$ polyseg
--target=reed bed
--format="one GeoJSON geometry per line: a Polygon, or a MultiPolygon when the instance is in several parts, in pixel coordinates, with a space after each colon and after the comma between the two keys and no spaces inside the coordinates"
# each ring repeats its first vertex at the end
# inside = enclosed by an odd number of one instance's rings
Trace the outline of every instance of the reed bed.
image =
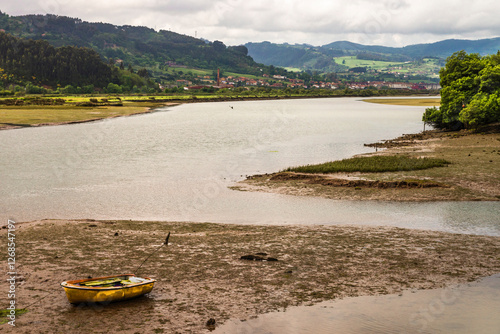
{"type": "Polygon", "coordinates": [[[451,163],[443,159],[431,158],[417,158],[401,155],[392,155],[390,156],[379,156],[357,157],[336,161],[313,165],[308,165],[289,168],[283,171],[291,172],[310,173],[328,173],[351,172],[366,172],[371,173],[405,171],[420,170],[438,167],[442,167],[451,163]]]}

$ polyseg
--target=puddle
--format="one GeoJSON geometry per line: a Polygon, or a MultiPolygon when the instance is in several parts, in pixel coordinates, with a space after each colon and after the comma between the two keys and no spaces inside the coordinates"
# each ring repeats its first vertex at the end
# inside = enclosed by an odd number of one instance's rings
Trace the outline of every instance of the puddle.
{"type": "Polygon", "coordinates": [[[266,334],[291,333],[296,334],[317,333],[341,333],[352,334],[371,333],[473,333],[496,334],[500,333],[500,273],[469,284],[457,285],[442,289],[429,290],[407,291],[400,295],[393,295],[347,298],[342,300],[325,302],[312,306],[303,306],[290,308],[284,312],[269,313],[248,321],[230,320],[213,332],[213,334],[229,333],[234,334],[249,334],[253,333],[266,334]]]}

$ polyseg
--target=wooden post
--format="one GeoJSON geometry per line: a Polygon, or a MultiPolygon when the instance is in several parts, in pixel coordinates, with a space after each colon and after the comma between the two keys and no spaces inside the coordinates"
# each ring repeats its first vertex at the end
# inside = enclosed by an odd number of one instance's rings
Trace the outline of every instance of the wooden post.
{"type": "Polygon", "coordinates": [[[425,132],[426,118],[426,112],[424,112],[424,117],[423,128],[423,132],[425,132]]]}

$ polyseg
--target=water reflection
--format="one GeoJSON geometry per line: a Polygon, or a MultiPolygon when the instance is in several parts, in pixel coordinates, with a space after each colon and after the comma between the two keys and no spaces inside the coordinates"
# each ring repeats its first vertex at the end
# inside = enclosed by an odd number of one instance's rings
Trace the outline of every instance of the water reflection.
{"type": "Polygon", "coordinates": [[[269,313],[247,321],[231,320],[212,333],[217,334],[229,333],[234,334],[273,334],[290,333],[299,334],[314,333],[318,334],[343,333],[349,334],[398,333],[455,333],[459,334],[480,333],[491,334],[500,332],[500,319],[497,314],[500,309],[500,274],[483,279],[479,282],[442,289],[421,291],[407,291],[400,295],[392,295],[372,297],[360,297],[322,303],[309,307],[294,307],[282,312],[269,313]]]}

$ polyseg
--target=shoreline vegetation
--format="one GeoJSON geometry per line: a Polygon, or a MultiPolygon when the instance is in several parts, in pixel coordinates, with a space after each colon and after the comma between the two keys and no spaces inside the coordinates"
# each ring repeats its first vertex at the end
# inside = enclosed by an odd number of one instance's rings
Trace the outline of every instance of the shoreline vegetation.
{"type": "MultiPolygon", "coordinates": [[[[358,296],[392,294],[408,290],[433,289],[472,281],[500,272],[500,237],[469,235],[386,227],[302,225],[281,226],[147,221],[44,220],[18,224],[16,235],[20,260],[17,266],[17,305],[28,312],[16,318],[16,329],[4,324],[3,330],[8,333],[20,330],[41,333],[61,332],[82,333],[104,333],[109,331],[124,333],[205,333],[208,319],[214,319],[217,327],[229,319],[247,320],[272,311],[282,311],[294,305],[312,305],[322,301],[358,296]],[[90,304],[75,306],[69,304],[59,283],[64,280],[133,272],[141,262],[161,244],[168,232],[172,232],[169,245],[151,257],[137,274],[158,279],[151,295],[118,303],[94,305],[90,304]],[[250,261],[241,258],[249,254],[263,254],[278,261],[250,261]]],[[[5,280],[0,283],[0,289],[5,290],[8,284],[5,280]]],[[[0,229],[0,236],[6,238],[7,229],[0,229]]],[[[5,302],[6,295],[0,297],[0,301],[5,302]]],[[[0,259],[6,261],[6,253],[0,259]]]]}
{"type": "MultiPolygon", "coordinates": [[[[340,97],[357,97],[357,95],[340,95],[320,94],[316,95],[308,94],[304,95],[296,94],[281,94],[277,93],[266,95],[159,95],[131,96],[125,95],[85,96],[81,95],[69,96],[61,96],[57,95],[44,97],[36,96],[0,98],[0,130],[55,125],[60,125],[91,122],[109,118],[134,115],[153,112],[158,108],[166,106],[172,106],[185,103],[219,102],[238,101],[250,101],[292,99],[329,98],[340,97]]],[[[439,105],[439,98],[438,103],[432,102],[432,106],[439,105]]],[[[418,99],[433,101],[437,99],[418,99]]],[[[367,102],[378,101],[375,99],[371,99],[367,102]]]]}
{"type": "Polygon", "coordinates": [[[316,196],[338,200],[428,201],[500,201],[500,135],[499,126],[493,126],[479,134],[464,130],[457,132],[433,130],[417,134],[405,135],[399,138],[380,143],[364,144],[373,148],[377,151],[347,159],[357,165],[359,161],[366,160],[376,164],[382,158],[386,158],[392,166],[378,172],[380,165],[376,165],[374,170],[357,171],[352,169],[341,169],[336,172],[322,172],[326,166],[345,163],[338,162],[294,168],[276,173],[250,176],[245,180],[239,182],[230,188],[242,191],[260,191],[302,196],[316,196]],[[412,164],[404,161],[422,162],[426,160],[442,163],[442,166],[423,169],[412,168],[412,164]]]}
{"type": "Polygon", "coordinates": [[[443,159],[429,158],[416,158],[403,155],[372,155],[374,156],[357,157],[314,165],[310,165],[288,168],[283,172],[308,173],[319,173],[326,174],[347,172],[372,173],[388,172],[407,171],[420,170],[437,167],[442,167],[451,163],[443,159]]]}

